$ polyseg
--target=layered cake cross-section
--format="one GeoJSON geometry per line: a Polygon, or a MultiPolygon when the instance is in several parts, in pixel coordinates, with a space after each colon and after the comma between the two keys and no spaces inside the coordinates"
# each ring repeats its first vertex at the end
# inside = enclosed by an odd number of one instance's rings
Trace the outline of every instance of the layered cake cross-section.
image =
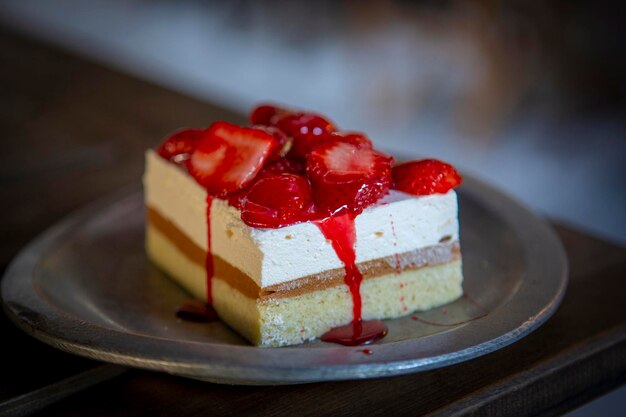
{"type": "Polygon", "coordinates": [[[167,138],[156,150],[147,150],[144,183],[147,218],[146,242],[148,258],[197,298],[211,305],[221,320],[257,346],[288,346],[317,338],[347,344],[371,343],[387,333],[383,321],[449,303],[463,294],[456,187],[462,180],[451,165],[431,159],[394,165],[393,158],[375,150],[363,134],[339,132],[326,118],[315,114],[290,111],[273,106],[260,106],[251,113],[251,127],[236,126],[225,122],[214,123],[207,129],[184,129],[167,138]]]}

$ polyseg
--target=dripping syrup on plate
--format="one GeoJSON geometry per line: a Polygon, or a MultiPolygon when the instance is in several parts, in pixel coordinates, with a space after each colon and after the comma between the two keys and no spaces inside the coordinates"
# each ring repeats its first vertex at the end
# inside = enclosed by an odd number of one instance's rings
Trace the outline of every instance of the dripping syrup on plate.
{"type": "Polygon", "coordinates": [[[384,337],[389,332],[381,320],[362,321],[362,302],[360,289],[363,278],[356,264],[355,244],[356,234],[354,222],[355,217],[351,212],[341,215],[328,217],[315,223],[326,239],[330,241],[338,257],[344,265],[345,273],[344,283],[348,286],[353,302],[353,318],[350,324],[334,328],[324,334],[321,338],[324,341],[350,346],[362,345],[372,343],[384,337]]]}
{"type": "Polygon", "coordinates": [[[212,281],[214,274],[214,263],[211,248],[211,210],[213,198],[210,194],[207,194],[206,201],[206,215],[207,237],[207,251],[205,259],[206,289],[206,294],[207,302],[195,299],[191,299],[184,302],[176,311],[176,316],[181,319],[188,321],[199,322],[209,322],[218,320],[218,316],[212,305],[212,281]]]}

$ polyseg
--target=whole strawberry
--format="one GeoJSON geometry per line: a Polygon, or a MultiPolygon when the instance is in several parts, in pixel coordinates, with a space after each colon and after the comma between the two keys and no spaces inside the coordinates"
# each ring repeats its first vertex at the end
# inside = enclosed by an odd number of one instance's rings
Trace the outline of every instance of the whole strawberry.
{"type": "Polygon", "coordinates": [[[425,159],[423,160],[407,162],[394,167],[392,170],[393,182],[393,188],[414,195],[426,195],[438,193],[443,194],[462,183],[462,178],[452,165],[446,163],[435,159],[425,159]]]}
{"type": "Polygon", "coordinates": [[[291,158],[300,159],[304,159],[309,151],[319,143],[325,141],[330,134],[335,131],[334,125],[325,118],[319,115],[310,113],[295,113],[288,114],[277,121],[276,126],[288,135],[294,139],[288,155],[291,158]]]}
{"type": "Polygon", "coordinates": [[[284,173],[267,177],[259,180],[251,186],[245,197],[241,200],[241,218],[248,226],[266,228],[277,228],[312,219],[314,209],[309,182],[305,177],[293,174],[284,173]]]}

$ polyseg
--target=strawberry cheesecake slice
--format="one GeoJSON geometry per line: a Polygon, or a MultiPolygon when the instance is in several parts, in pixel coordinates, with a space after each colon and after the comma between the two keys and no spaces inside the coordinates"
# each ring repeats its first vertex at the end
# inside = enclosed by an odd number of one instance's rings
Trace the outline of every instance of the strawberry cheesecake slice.
{"type": "Polygon", "coordinates": [[[463,294],[456,188],[462,179],[451,165],[432,159],[394,165],[393,158],[374,149],[370,140],[362,134],[340,132],[323,116],[264,105],[253,109],[250,128],[217,121],[206,129],[186,129],[171,135],[155,150],[147,150],[144,183],[147,212],[146,246],[149,258],[201,302],[198,311],[208,314],[214,310],[219,318],[257,346],[295,345],[314,338],[351,345],[373,342],[387,334],[383,321],[449,303],[463,294]]]}

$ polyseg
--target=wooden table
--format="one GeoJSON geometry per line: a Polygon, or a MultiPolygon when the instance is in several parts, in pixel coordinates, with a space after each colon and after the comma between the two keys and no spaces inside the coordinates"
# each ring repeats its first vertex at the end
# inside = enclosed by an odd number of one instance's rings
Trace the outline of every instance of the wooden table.
{"type": "MultiPolygon", "coordinates": [[[[23,334],[5,318],[0,318],[3,344],[0,383],[0,414],[21,415],[41,410],[46,415],[60,416],[77,415],[179,415],[399,415],[559,415],[625,382],[626,371],[626,249],[560,225],[554,225],[570,257],[571,283],[560,310],[545,325],[523,340],[484,357],[439,370],[391,378],[291,386],[259,387],[224,386],[188,380],[163,374],[106,365],[60,352],[23,334]]],[[[241,120],[241,116],[72,56],[56,49],[0,28],[0,131],[2,136],[0,155],[0,210],[2,221],[0,237],[0,267],[3,271],[19,249],[47,227],[81,205],[139,179],[142,172],[142,155],[145,148],[154,145],[167,133],[181,126],[205,125],[216,119],[241,120]]]]}

